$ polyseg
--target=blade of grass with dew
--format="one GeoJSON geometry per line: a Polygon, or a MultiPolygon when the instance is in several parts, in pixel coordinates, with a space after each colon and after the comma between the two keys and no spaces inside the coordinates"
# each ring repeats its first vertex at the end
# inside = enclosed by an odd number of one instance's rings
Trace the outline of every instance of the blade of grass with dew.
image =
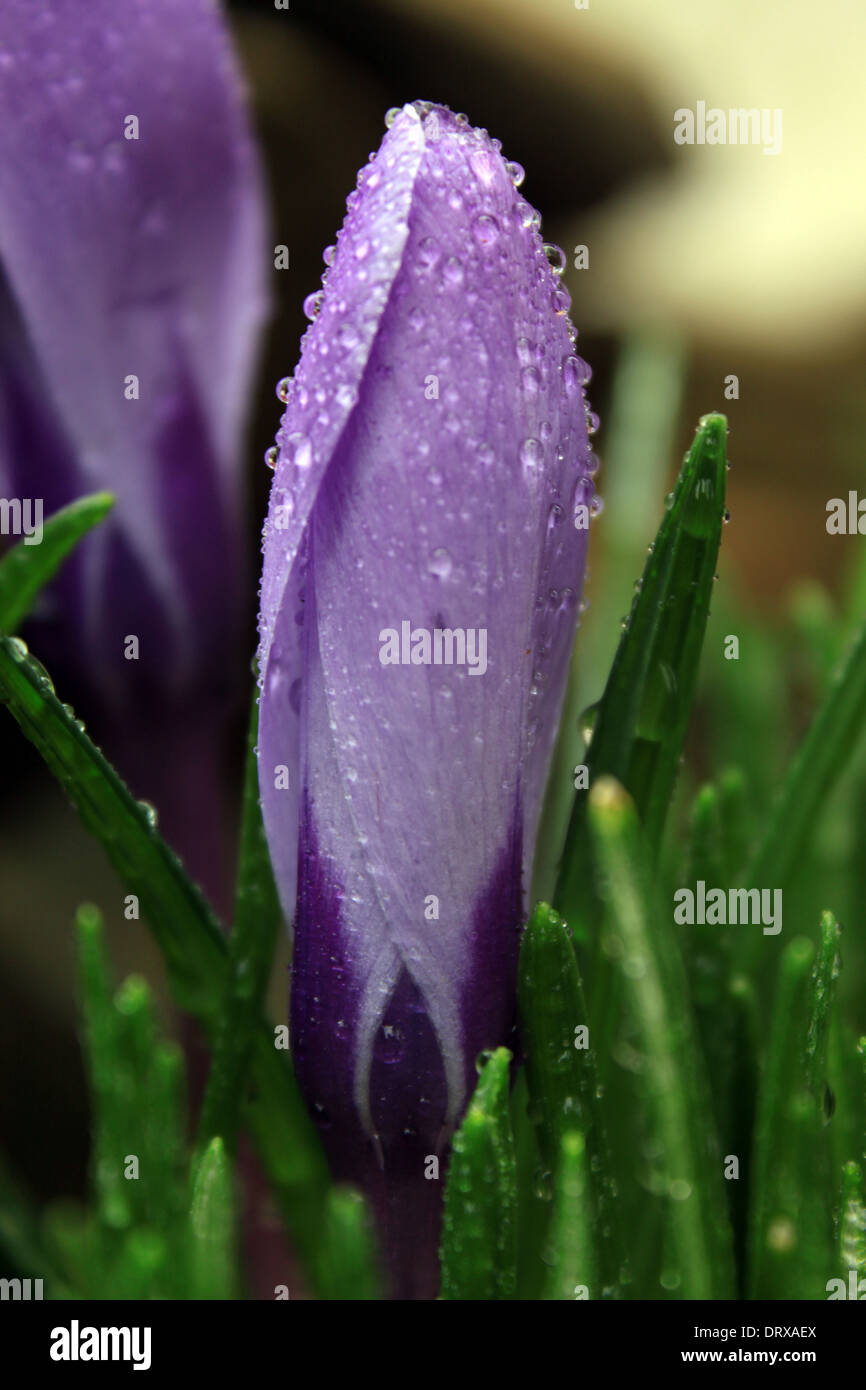
{"type": "Polygon", "coordinates": [[[606,933],[608,949],[614,951],[626,1002],[636,1027],[643,1064],[644,1100],[659,1162],[651,1184],[664,1200],[672,1262],[660,1274],[661,1287],[686,1299],[731,1298],[734,1284],[731,1230],[723,1184],[721,1160],[714,1141],[712,1114],[700,1051],[689,1009],[685,974],[669,914],[654,908],[647,852],[634,804],[620,785],[607,776],[596,783],[589,798],[589,821],[608,910],[606,933]]]}
{"type": "Polygon", "coordinates": [[[546,1300],[592,1299],[601,1296],[602,1283],[596,1262],[595,1218],[590,1194],[591,1184],[590,1164],[584,1139],[580,1132],[571,1130],[563,1134],[560,1154],[556,1167],[553,1216],[548,1251],[548,1268],[542,1297],[546,1300]]]}
{"type": "Polygon", "coordinates": [[[185,1203],[185,1165],[181,1095],[183,1064],[178,1047],[158,1040],[150,989],[141,978],[129,977],[112,998],[101,920],[95,908],[83,907],[77,916],[79,971],[87,1061],[90,1078],[94,1134],[92,1181],[97,1199],[98,1225],[90,1241],[93,1283],[104,1291],[95,1295],[184,1297],[180,1261],[185,1203]]]}
{"type": "Polygon", "coordinates": [[[100,492],[75,501],[52,515],[44,525],[40,543],[31,545],[24,539],[15,544],[0,561],[0,632],[14,632],[30,611],[35,600],[82,538],[104,519],[114,504],[113,494],[100,492]]]}
{"type": "MultiPolygon", "coordinates": [[[[99,841],[123,883],[138,896],[145,919],[163,953],[175,1002],[211,1031],[224,995],[228,970],[227,945],[212,910],[157,831],[150,812],[136,802],[114,770],[87,737],[75,714],[57,699],[49,676],[18,638],[0,637],[0,696],[70,798],[86,829],[99,841]]],[[[315,1259],[317,1229],[328,1178],[324,1155],[288,1064],[275,1052],[273,1028],[260,1018],[254,1042],[251,1066],[253,1091],[246,1108],[247,1121],[274,1192],[304,1260],[315,1259]]]]}
{"type": "Polygon", "coordinates": [[[220,1136],[213,1136],[193,1166],[192,1190],[188,1222],[188,1241],[190,1268],[190,1298],[208,1300],[229,1300],[236,1297],[236,1204],[231,1160],[220,1136]]]}
{"type": "Polygon", "coordinates": [[[521,944],[518,997],[521,1036],[526,1054],[526,1071],[532,1115],[537,1128],[542,1156],[554,1182],[565,1133],[578,1128],[589,1156],[590,1183],[588,1201],[591,1214],[592,1266],[600,1273],[601,1283],[593,1286],[592,1297],[615,1297],[624,1278],[625,1257],[619,1234],[615,1192],[598,1098],[599,1082],[579,972],[572,944],[562,919],[547,904],[539,903],[531,916],[521,944]]]}
{"type": "Polygon", "coordinates": [[[91,1158],[91,1180],[101,1221],[109,1228],[122,1229],[131,1223],[133,1187],[124,1181],[122,1155],[128,1150],[129,1134],[124,1135],[125,1119],[117,1061],[120,1045],[120,1023],[113,1005],[111,984],[104,951],[104,936],[101,916],[96,908],[84,905],[76,916],[79,989],[83,1022],[83,1039],[89,1084],[93,1131],[91,1158]]]}
{"type": "Polygon", "coordinates": [[[861,1279],[866,1279],[866,1191],[864,1187],[863,1172],[860,1164],[850,1159],[845,1165],[843,1171],[838,1230],[838,1256],[843,1278],[847,1278],[853,1270],[857,1283],[861,1279]]]}
{"type": "MultiPolygon", "coordinates": [[[[733,960],[732,929],[692,925],[678,929],[698,1031],[705,1059],[719,1134],[726,1138],[731,1132],[732,1087],[736,1038],[734,1030],[736,1013],[730,1006],[729,992],[733,960]]],[[[683,883],[705,883],[708,890],[723,888],[729,882],[723,828],[722,798],[715,784],[707,784],[700,789],[691,807],[687,864],[683,883]]]]}
{"type": "Polygon", "coordinates": [[[825,913],[821,925],[821,940],[818,952],[807,938],[794,938],[782,952],[772,1018],[768,1056],[760,1090],[754,1144],[749,1251],[749,1296],[754,1299],[825,1299],[826,1281],[836,1273],[833,1221],[834,1189],[826,1109],[826,1038],[838,970],[839,928],[831,913],[825,913]]]}
{"type": "MultiPolygon", "coordinates": [[[[652,852],[657,848],[679,763],[696,680],[725,511],[726,423],[722,415],[703,416],[672,493],[650,554],[594,720],[587,756],[590,786],[601,775],[612,775],[626,787],[638,808],[652,852]]],[[[569,826],[554,903],[580,939],[586,939],[589,915],[598,916],[592,905],[591,849],[586,828],[588,791],[577,791],[569,826]]]]}
{"type": "Polygon", "coordinates": [[[520,1301],[537,1301],[541,1296],[545,1267],[543,1262],[552,1212],[552,1190],[548,1178],[548,1171],[539,1147],[537,1127],[530,1116],[530,1104],[525,1065],[518,1069],[511,1092],[511,1119],[514,1136],[517,1180],[517,1231],[518,1235],[516,1299],[520,1301]]]}
{"type": "Polygon", "coordinates": [[[234,1152],[236,1136],[256,1031],[262,1015],[275,946],[282,919],[261,817],[256,752],[258,725],[258,704],[254,697],[250,717],[233,930],[228,943],[229,968],[226,991],[214,1033],[211,1065],[200,1116],[198,1142],[201,1149],[218,1133],[230,1152],[234,1152]]]}
{"type": "Polygon", "coordinates": [[[454,1139],[445,1188],[441,1253],[441,1296],[444,1300],[491,1301],[512,1299],[515,1290],[517,1245],[516,1222],[517,1192],[514,1143],[509,1110],[509,1070],[512,1054],[500,1047],[486,1060],[467,1112],[454,1139]]]}
{"type": "Polygon", "coordinates": [[[320,1266],[319,1296],[326,1300],[351,1301],[379,1301],[382,1296],[376,1261],[376,1252],[372,1226],[367,1206],[360,1194],[351,1188],[338,1186],[331,1189],[327,1198],[324,1223],[321,1235],[322,1251],[320,1266]]]}

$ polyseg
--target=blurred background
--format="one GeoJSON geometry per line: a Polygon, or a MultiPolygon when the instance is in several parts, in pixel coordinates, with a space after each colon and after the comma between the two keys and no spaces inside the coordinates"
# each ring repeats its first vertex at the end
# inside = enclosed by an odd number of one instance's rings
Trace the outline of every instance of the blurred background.
{"type": "MultiPolygon", "coordinates": [[[[866,113],[866,8],[857,0],[755,4],[753,0],[591,0],[583,10],[568,0],[292,0],[288,11],[253,0],[228,7],[268,171],[274,243],[290,247],[290,270],[274,273],[274,305],[249,430],[250,548],[255,554],[270,475],[261,461],[280,417],[273,385],[293,369],[305,321],[301,301],[320,282],[322,249],[335,238],[357,170],[381,141],[385,109],[419,97],[445,103],[489,130],[527,171],[522,192],[543,214],[545,238],[563,246],[581,353],[593,365],[592,403],[603,419],[598,441],[605,511],[594,528],[585,625],[579,637],[575,699],[586,704],[598,697],[664,496],[701,413],[722,409],[730,423],[729,527],[725,530],[719,589],[685,780],[691,788],[720,758],[748,764],[756,793],[771,794],[781,771],[777,749],[792,746],[804,726],[839,646],[836,613],[864,596],[862,537],[826,534],[826,502],[859,487],[865,496],[866,191],[861,150],[866,113]],[[760,146],[678,146],[673,139],[675,110],[706,106],[782,109],[782,152],[766,156],[760,146]],[[751,652],[741,680],[722,668],[719,631],[740,633],[751,652]],[[578,246],[588,248],[587,268],[573,268],[578,246]],[[762,731],[782,725],[784,738],[765,741],[762,731]]],[[[123,920],[123,892],[35,755],[6,716],[0,721],[0,1131],[6,1156],[41,1198],[82,1193],[88,1145],[87,1100],[77,1042],[70,923],[81,901],[95,901],[104,911],[117,976],[140,970],[160,989],[161,964],[143,925],[123,920]]],[[[827,829],[830,859],[850,853],[854,788],[827,829]]],[[[282,1018],[286,994],[284,959],[275,971],[272,1008],[282,1018]]],[[[248,603],[252,652],[255,590],[248,603]]]]}

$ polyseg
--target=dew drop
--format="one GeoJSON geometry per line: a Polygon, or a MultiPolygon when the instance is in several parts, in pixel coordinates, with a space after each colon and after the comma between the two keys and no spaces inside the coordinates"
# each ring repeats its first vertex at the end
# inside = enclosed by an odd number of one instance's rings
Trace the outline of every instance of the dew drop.
{"type": "Polygon", "coordinates": [[[429,236],[421,239],[417,248],[418,263],[422,270],[429,271],[436,263],[440,254],[438,245],[434,238],[429,236]]]}
{"type": "Polygon", "coordinates": [[[561,248],[552,243],[543,243],[543,250],[552,272],[556,276],[562,275],[566,264],[566,258],[564,253],[561,248]]]}
{"type": "Polygon", "coordinates": [[[264,462],[269,469],[274,469],[278,460],[279,454],[279,448],[275,445],[271,445],[266,451],[264,455],[264,462]]]}
{"type": "Polygon", "coordinates": [[[544,452],[540,441],[535,438],[531,437],[524,440],[519,449],[519,459],[526,475],[531,476],[536,474],[542,465],[544,452]]]}
{"type": "Polygon", "coordinates": [[[581,360],[573,354],[565,358],[562,367],[563,384],[566,392],[569,396],[574,396],[580,388],[582,379],[581,360]]]}
{"type": "Polygon", "coordinates": [[[538,394],[540,387],[540,381],[539,374],[536,367],[525,367],[521,374],[521,379],[524,391],[527,395],[534,396],[538,394]]]}
{"type": "Polygon", "coordinates": [[[533,345],[527,337],[523,336],[517,339],[516,348],[518,359],[521,365],[527,366],[533,361],[533,345]]]}
{"type": "Polygon", "coordinates": [[[580,732],[586,747],[590,746],[599,711],[599,702],[596,702],[585,709],[580,715],[578,720],[580,732]]]}
{"type": "Polygon", "coordinates": [[[308,436],[300,432],[294,432],[288,436],[286,441],[292,461],[298,469],[306,469],[312,462],[312,447],[308,436]]]}
{"type": "Polygon", "coordinates": [[[427,566],[428,572],[443,580],[448,578],[452,572],[453,564],[452,559],[446,548],[438,547],[430,555],[427,566]]]}
{"type": "Polygon", "coordinates": [[[495,245],[499,237],[499,225],[495,218],[487,214],[483,214],[476,219],[473,225],[473,232],[476,242],[482,249],[486,250],[495,245]]]}
{"type": "Polygon", "coordinates": [[[515,161],[508,161],[506,164],[506,171],[512,183],[515,188],[520,187],[524,180],[525,176],[525,171],[522,165],[515,161]]]}
{"type": "Polygon", "coordinates": [[[321,289],[308,295],[303,302],[303,311],[306,317],[311,321],[315,320],[319,312],[324,297],[324,293],[321,289]]]}
{"type": "Polygon", "coordinates": [[[390,129],[397,119],[401,112],[401,107],[391,107],[386,111],[385,118],[385,124],[386,128],[390,129]]]}
{"type": "Polygon", "coordinates": [[[339,330],[337,335],[338,341],[341,347],[347,350],[351,350],[357,346],[359,342],[359,335],[353,324],[347,322],[342,325],[339,330]]]}
{"type": "Polygon", "coordinates": [[[464,275],[464,271],[461,261],[456,257],[451,256],[447,259],[443,265],[442,276],[445,283],[453,287],[458,287],[463,283],[464,275]]]}
{"type": "Polygon", "coordinates": [[[278,383],[276,389],[277,398],[283,403],[287,403],[289,398],[292,386],[292,378],[287,376],[281,379],[278,383]]]}
{"type": "Polygon", "coordinates": [[[336,246],[332,244],[325,247],[322,254],[323,261],[325,265],[330,267],[334,262],[336,254],[336,246]]]}

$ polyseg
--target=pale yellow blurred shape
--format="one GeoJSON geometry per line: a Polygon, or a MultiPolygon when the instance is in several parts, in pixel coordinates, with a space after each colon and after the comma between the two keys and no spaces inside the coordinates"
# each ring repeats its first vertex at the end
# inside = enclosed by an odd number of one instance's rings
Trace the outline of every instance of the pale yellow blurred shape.
{"type": "MultiPolygon", "coordinates": [[[[660,130],[669,135],[674,163],[671,173],[632,188],[568,231],[569,246],[583,241],[590,246],[590,273],[571,271],[570,281],[582,323],[618,329],[644,321],[671,323],[693,337],[726,338],[795,351],[861,334],[866,320],[866,198],[863,148],[866,129],[866,0],[589,0],[588,10],[576,10],[570,0],[416,0],[411,7],[468,30],[495,47],[545,60],[560,73],[570,66],[577,82],[597,67],[609,82],[616,69],[639,74],[660,130]],[[708,107],[782,109],[782,152],[766,156],[760,146],[678,146],[673,142],[674,111],[703,100],[708,107]]],[[[532,201],[530,169],[524,191],[532,201]]],[[[569,131],[556,131],[551,138],[569,139],[569,131]]]]}

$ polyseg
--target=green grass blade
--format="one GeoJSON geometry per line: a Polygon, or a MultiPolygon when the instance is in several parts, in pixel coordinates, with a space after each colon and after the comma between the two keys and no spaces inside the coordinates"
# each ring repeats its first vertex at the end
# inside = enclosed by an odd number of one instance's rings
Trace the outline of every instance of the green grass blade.
{"type": "Polygon", "coordinates": [[[477,1301],[506,1300],[512,1298],[516,1282],[516,1216],[517,1194],[514,1145],[509,1109],[509,1069],[511,1054],[500,1047],[487,1060],[465,1117],[455,1137],[448,1172],[444,1199],[441,1297],[446,1300],[477,1301]]]}
{"type": "Polygon", "coordinates": [[[234,1151],[237,1129],[257,1027],[263,1010],[277,936],[282,920],[261,818],[255,749],[258,729],[258,704],[252,701],[245,781],[234,924],[228,945],[229,967],[226,991],[213,1037],[212,1060],[200,1118],[198,1142],[201,1149],[218,1133],[230,1152],[234,1151]]]}
{"type": "Polygon", "coordinates": [[[771,1027],[769,1051],[759,1098],[753,1161],[754,1180],[750,1227],[750,1296],[757,1299],[826,1298],[826,1281],[836,1274],[833,1222],[834,1199],[826,1085],[826,1042],[838,968],[839,927],[829,912],[822,919],[819,952],[806,937],[791,941],[782,954],[771,1027]]]}
{"type": "MultiPolygon", "coordinates": [[[[158,834],[146,809],[140,806],[79,725],[72,712],[57,699],[47,673],[17,638],[0,637],[0,696],[70,798],[87,830],[99,841],[124,884],[139,897],[142,913],[163,952],[175,1001],[212,1031],[225,990],[228,973],[228,949],[217,920],[196,886],[186,876],[179,861],[158,834]]],[[[277,1199],[304,1258],[312,1262],[316,1252],[316,1232],[327,1182],[327,1170],[321,1148],[285,1056],[275,1050],[273,1028],[261,1018],[256,1029],[251,1065],[253,1093],[247,1104],[246,1119],[277,1199]]]]}
{"type": "Polygon", "coordinates": [[[866,1193],[861,1166],[852,1160],[844,1164],[839,1225],[839,1261],[844,1277],[853,1270],[858,1280],[866,1278],[866,1193]]]}
{"type": "Polygon", "coordinates": [[[189,1297],[196,1299],[227,1300],[236,1297],[235,1210],[234,1180],[231,1162],[220,1136],[215,1136],[210,1141],[199,1160],[195,1163],[189,1219],[190,1285],[189,1297]]]}
{"type": "Polygon", "coordinates": [[[764,833],[752,856],[745,878],[750,886],[783,887],[814,830],[816,821],[837,779],[849,764],[866,719],[866,628],[864,624],[791,764],[775,808],[764,833]]]}
{"type": "Polygon", "coordinates": [[[121,1020],[114,1006],[111,983],[104,948],[104,936],[101,917],[96,908],[84,905],[79,911],[76,920],[78,943],[78,973],[83,1021],[83,1037],[93,1120],[93,1139],[91,1155],[91,1179],[101,1220],[109,1229],[122,1230],[129,1226],[133,1218],[134,1185],[124,1180],[123,1159],[132,1137],[128,1125],[128,1102],[125,1072],[120,1060],[122,1037],[121,1020]]]}
{"type": "Polygon", "coordinates": [[[592,1203],[590,1162],[583,1137],[579,1132],[570,1131],[563,1135],[558,1163],[554,1197],[554,1211],[548,1251],[548,1270],[542,1297],[547,1300],[593,1299],[600,1296],[602,1283],[596,1261],[595,1216],[592,1203]]]}
{"type": "Polygon", "coordinates": [[[653,908],[650,872],[634,803],[613,779],[603,777],[594,787],[589,800],[589,819],[608,906],[606,948],[618,965],[625,999],[635,1028],[652,1146],[658,1157],[653,1184],[664,1207],[670,1251],[661,1274],[663,1288],[678,1297],[692,1299],[732,1297],[733,1281],[730,1225],[723,1185],[721,1156],[715,1150],[711,1109],[693,1022],[688,1007],[685,974],[674,934],[672,913],[653,908]]]}
{"type": "Polygon", "coordinates": [[[327,1300],[354,1301],[379,1301],[382,1295],[376,1262],[375,1242],[367,1205],[359,1193],[350,1188],[335,1187],[328,1193],[322,1237],[322,1256],[320,1268],[320,1297],[327,1300]]]}
{"type": "Polygon", "coordinates": [[[104,519],[115,503],[111,493],[101,492],[87,496],[59,510],[45,522],[40,544],[27,544],[24,539],[15,544],[0,561],[0,632],[14,632],[30,611],[35,600],[83,536],[104,519]]]}
{"type": "Polygon", "coordinates": [[[521,1035],[526,1054],[526,1071],[532,1115],[537,1128],[541,1153],[551,1174],[555,1176],[566,1132],[578,1129],[589,1156],[590,1184],[591,1238],[597,1248],[592,1256],[592,1266],[601,1272],[601,1284],[593,1284],[591,1297],[612,1296],[622,1277],[624,1257],[620,1242],[608,1147],[602,1129],[598,1074],[588,1026],[588,1018],[575,954],[563,920],[547,904],[538,904],[526,928],[521,947],[519,982],[519,1011],[521,1035]]]}
{"type": "MultiPolygon", "coordinates": [[[[639,812],[651,850],[659,843],[680,760],[707,619],[725,508],[726,458],[726,424],[723,415],[704,416],[667,505],[595,717],[587,755],[590,784],[602,775],[612,775],[630,792],[639,812]]],[[[587,791],[577,791],[566,841],[554,903],[581,937],[586,932],[587,896],[592,884],[589,838],[586,832],[587,791]]]]}

